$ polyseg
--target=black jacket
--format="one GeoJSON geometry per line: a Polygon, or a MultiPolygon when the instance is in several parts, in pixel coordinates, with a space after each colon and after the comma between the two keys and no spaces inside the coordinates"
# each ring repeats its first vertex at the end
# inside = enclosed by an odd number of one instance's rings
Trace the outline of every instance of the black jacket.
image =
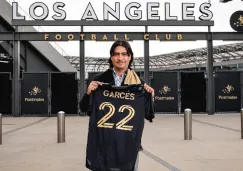
{"type": "MultiPolygon", "coordinates": [[[[97,75],[94,79],[94,81],[97,81],[112,84],[110,85],[115,85],[115,83],[113,75],[113,70],[111,69],[110,69],[106,70],[106,71],[102,73],[97,75]]],[[[82,112],[86,112],[90,117],[91,112],[91,108],[89,104],[90,104],[90,95],[89,95],[86,93],[85,93],[82,98],[80,102],[80,109],[82,112]]],[[[142,86],[145,82],[145,81],[141,79],[140,79],[142,86]]],[[[124,79],[121,85],[124,85],[124,80],[126,79],[124,79]]],[[[155,104],[153,104],[154,108],[155,110],[155,104]]],[[[151,120],[150,121],[151,123],[151,120]]]]}

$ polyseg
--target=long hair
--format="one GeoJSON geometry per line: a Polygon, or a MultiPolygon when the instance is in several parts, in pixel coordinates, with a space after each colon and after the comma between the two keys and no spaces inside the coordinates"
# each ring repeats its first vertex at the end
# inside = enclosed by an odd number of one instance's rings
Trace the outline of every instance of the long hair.
{"type": "Polygon", "coordinates": [[[127,51],[128,55],[131,56],[131,59],[129,63],[128,68],[131,69],[131,65],[133,61],[133,53],[132,49],[130,45],[127,41],[121,40],[117,40],[119,41],[114,42],[112,46],[111,45],[110,53],[110,57],[108,63],[109,61],[109,67],[112,68],[113,68],[113,66],[111,58],[113,56],[115,48],[118,46],[120,46],[124,47],[127,51]]]}

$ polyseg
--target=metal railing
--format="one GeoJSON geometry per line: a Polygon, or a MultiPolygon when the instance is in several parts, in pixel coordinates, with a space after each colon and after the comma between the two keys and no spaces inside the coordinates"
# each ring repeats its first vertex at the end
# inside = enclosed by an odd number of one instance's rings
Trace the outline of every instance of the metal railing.
{"type": "MultiPolygon", "coordinates": [[[[48,42],[63,56],[71,56],[69,55],[55,42],[48,42]]],[[[18,13],[21,15],[25,16],[26,20],[33,20],[33,18],[22,8],[18,5],[18,13]]],[[[47,32],[40,26],[33,26],[34,29],[38,32],[47,32]]],[[[14,0],[6,0],[12,7],[12,3],[17,1],[14,0]]]]}

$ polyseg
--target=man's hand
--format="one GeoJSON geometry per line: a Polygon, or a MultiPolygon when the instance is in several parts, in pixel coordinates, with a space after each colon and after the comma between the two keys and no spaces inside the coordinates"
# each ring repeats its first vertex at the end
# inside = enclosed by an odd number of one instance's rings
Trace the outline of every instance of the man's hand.
{"type": "Polygon", "coordinates": [[[87,94],[90,95],[92,91],[96,90],[98,87],[98,85],[101,85],[101,87],[103,83],[98,81],[92,81],[89,85],[87,90],[87,94]]]}
{"type": "Polygon", "coordinates": [[[144,85],[144,89],[149,93],[151,93],[153,98],[154,98],[154,89],[145,83],[144,85]]]}

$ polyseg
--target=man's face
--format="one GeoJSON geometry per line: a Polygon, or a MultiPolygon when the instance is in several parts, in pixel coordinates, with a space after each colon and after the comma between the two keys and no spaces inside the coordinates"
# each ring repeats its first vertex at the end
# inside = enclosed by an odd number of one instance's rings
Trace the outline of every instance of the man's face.
{"type": "Polygon", "coordinates": [[[114,53],[112,57],[111,58],[113,65],[115,69],[127,69],[131,59],[131,57],[132,56],[128,55],[126,48],[125,48],[122,46],[118,46],[114,49],[114,53]]]}

